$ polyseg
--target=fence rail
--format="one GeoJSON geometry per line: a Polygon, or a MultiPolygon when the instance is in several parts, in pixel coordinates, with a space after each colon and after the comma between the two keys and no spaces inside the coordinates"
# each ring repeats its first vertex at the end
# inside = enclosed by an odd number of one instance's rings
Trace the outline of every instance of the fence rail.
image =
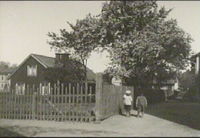
{"type": "Polygon", "coordinates": [[[0,118],[9,119],[30,119],[45,120],[66,121],[89,122],[94,120],[98,121],[106,118],[113,115],[120,113],[120,110],[123,110],[123,99],[122,99],[124,92],[128,89],[132,91],[132,95],[134,99],[134,91],[133,87],[121,86],[116,86],[112,85],[104,84],[101,75],[96,75],[96,84],[92,85],[88,83],[56,83],[52,85],[47,84],[44,88],[41,84],[37,87],[33,86],[31,87],[27,85],[25,88],[14,90],[8,91],[10,92],[0,93],[0,118]]]}
{"type": "Polygon", "coordinates": [[[92,85],[85,89],[82,85],[79,84],[75,85],[70,84],[64,87],[64,84],[56,84],[51,88],[49,93],[45,94],[41,94],[41,88],[33,88],[27,87],[24,94],[18,93],[14,90],[4,93],[0,93],[0,118],[11,119],[29,119],[48,120],[63,121],[67,120],[72,121],[87,122],[91,121],[95,119],[94,113],[95,101],[95,94],[92,90],[92,85]]]}

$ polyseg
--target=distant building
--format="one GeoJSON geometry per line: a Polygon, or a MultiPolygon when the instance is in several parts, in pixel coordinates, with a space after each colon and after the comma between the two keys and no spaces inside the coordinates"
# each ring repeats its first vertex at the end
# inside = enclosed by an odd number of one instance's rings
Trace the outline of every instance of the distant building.
{"type": "Polygon", "coordinates": [[[0,70],[0,92],[4,92],[9,90],[10,86],[10,81],[9,78],[8,80],[9,74],[10,76],[13,71],[13,69],[7,69],[5,70],[0,70]]]}
{"type": "Polygon", "coordinates": [[[196,54],[191,57],[191,62],[192,70],[195,74],[199,74],[200,68],[200,52],[196,54]]]}
{"type": "MultiPolygon", "coordinates": [[[[162,81],[159,85],[160,88],[165,91],[166,97],[172,96],[173,95],[175,90],[178,90],[179,86],[179,83],[177,78],[175,79],[171,79],[164,81],[162,81]]],[[[153,84],[152,87],[154,88],[158,87],[158,82],[155,80],[153,80],[153,84]]]]}
{"type": "Polygon", "coordinates": [[[196,91],[196,98],[197,96],[199,101],[200,99],[200,80],[199,82],[200,78],[200,52],[194,55],[190,58],[191,60],[191,72],[195,74],[196,78],[195,80],[196,82],[195,83],[196,87],[192,89],[196,89],[193,91],[196,91]]]}

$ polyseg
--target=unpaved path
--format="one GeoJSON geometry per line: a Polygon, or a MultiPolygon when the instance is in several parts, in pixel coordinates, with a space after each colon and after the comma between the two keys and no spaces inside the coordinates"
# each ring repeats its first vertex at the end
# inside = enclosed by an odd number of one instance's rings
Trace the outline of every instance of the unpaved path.
{"type": "MultiPolygon", "coordinates": [[[[100,124],[90,123],[64,122],[47,121],[27,120],[16,120],[0,119],[0,127],[6,128],[7,130],[12,131],[24,136],[32,136],[30,137],[37,136],[37,137],[44,136],[52,136],[52,137],[56,136],[58,137],[67,136],[74,137],[72,136],[81,137],[92,136],[96,137],[101,136],[119,136],[123,137],[130,136],[160,136],[158,137],[165,136],[170,136],[189,137],[193,136],[200,137],[200,129],[194,129],[186,125],[181,125],[180,123],[176,123],[168,120],[163,119],[154,115],[145,114],[144,118],[136,118],[135,116],[127,117],[121,116],[119,115],[113,116],[103,121],[100,124]]],[[[132,114],[137,114],[134,110],[132,114]]],[[[157,111],[160,108],[156,108],[157,111]]]]}
{"type": "Polygon", "coordinates": [[[134,117],[134,116],[128,118],[123,116],[118,115],[110,118],[104,121],[100,124],[88,123],[82,123],[64,122],[44,121],[22,120],[24,121],[18,120],[10,120],[0,119],[0,126],[8,129],[12,131],[17,132],[22,135],[27,136],[98,136],[153,136],[200,136],[200,131],[175,123],[162,119],[149,115],[145,115],[143,119],[134,117]]]}

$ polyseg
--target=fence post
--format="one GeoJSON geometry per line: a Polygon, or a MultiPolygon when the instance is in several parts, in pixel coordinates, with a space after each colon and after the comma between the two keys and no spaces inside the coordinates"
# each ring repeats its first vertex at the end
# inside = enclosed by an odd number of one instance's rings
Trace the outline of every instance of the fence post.
{"type": "Polygon", "coordinates": [[[102,109],[102,101],[101,103],[102,99],[102,90],[103,86],[102,88],[103,84],[102,75],[100,74],[96,74],[96,89],[95,87],[96,91],[95,97],[96,101],[95,108],[95,112],[96,122],[100,122],[100,121],[102,117],[102,113],[101,115],[102,109]]]}
{"type": "Polygon", "coordinates": [[[32,119],[35,119],[35,115],[36,105],[36,94],[33,90],[32,101],[32,119]]]}
{"type": "Polygon", "coordinates": [[[132,88],[131,92],[132,90],[132,100],[133,98],[132,104],[132,108],[130,109],[134,109],[135,98],[134,87],[135,86],[130,87],[132,88]]]}

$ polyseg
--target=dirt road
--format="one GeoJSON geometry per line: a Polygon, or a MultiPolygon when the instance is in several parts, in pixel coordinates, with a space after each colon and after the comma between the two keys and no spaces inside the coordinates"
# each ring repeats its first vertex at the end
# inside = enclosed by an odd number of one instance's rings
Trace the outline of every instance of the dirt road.
{"type": "MultiPolygon", "coordinates": [[[[159,136],[177,136],[181,137],[194,136],[200,137],[200,129],[194,129],[187,125],[183,125],[174,121],[170,121],[162,118],[162,116],[157,116],[155,111],[153,109],[157,110],[161,108],[165,106],[170,106],[166,110],[171,107],[169,104],[174,107],[175,105],[180,108],[180,103],[167,103],[161,104],[159,108],[157,106],[159,105],[154,105],[156,108],[149,107],[150,111],[155,115],[145,114],[144,118],[136,118],[135,116],[127,117],[121,116],[119,115],[113,116],[103,121],[99,124],[89,123],[84,123],[62,122],[48,121],[18,120],[12,120],[0,119],[0,126],[8,130],[19,134],[25,136],[39,136],[37,137],[44,136],[71,136],[69,137],[78,136],[83,136],[81,137],[90,136],[96,136],[94,137],[103,136],[159,136]]],[[[137,112],[133,111],[133,112],[134,115],[137,112]]],[[[189,115],[191,114],[186,114],[189,115]]]]}

